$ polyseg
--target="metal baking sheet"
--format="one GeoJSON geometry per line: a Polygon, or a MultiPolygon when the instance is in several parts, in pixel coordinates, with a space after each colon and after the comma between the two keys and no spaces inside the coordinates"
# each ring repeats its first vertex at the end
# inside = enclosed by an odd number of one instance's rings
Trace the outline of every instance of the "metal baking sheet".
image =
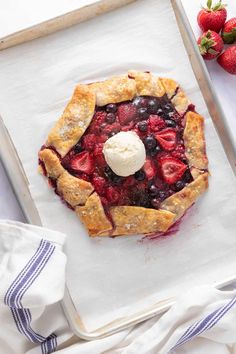
{"type": "MultiPolygon", "coordinates": [[[[225,118],[211,84],[210,80],[192,37],[191,29],[182,8],[180,1],[173,0],[172,4],[176,14],[183,38],[186,47],[190,56],[195,73],[201,88],[209,110],[213,118],[214,123],[216,127],[229,160],[235,173],[235,164],[236,158],[235,147],[232,142],[230,130],[228,129],[225,118]]],[[[27,179],[24,172],[8,133],[1,120],[0,138],[2,143],[0,151],[2,160],[10,178],[16,194],[28,221],[33,224],[42,225],[36,208],[29,192],[27,179]]],[[[66,290],[64,299],[62,304],[65,312],[74,331],[78,336],[87,340],[91,340],[103,337],[152,317],[168,309],[174,303],[174,298],[168,299],[164,302],[160,302],[148,310],[136,314],[130,317],[114,321],[108,325],[93,332],[86,332],[82,322],[73,304],[68,290],[66,290]]],[[[236,276],[219,282],[216,286],[221,287],[236,280],[236,276]]]]}
{"type": "MultiPolygon", "coordinates": [[[[32,40],[69,27],[92,18],[98,15],[114,10],[136,0],[89,0],[78,3],[75,9],[75,2],[69,2],[63,12],[60,6],[54,8],[53,16],[52,13],[52,9],[50,9],[51,17],[47,13],[48,18],[42,22],[40,20],[36,21],[37,15],[33,14],[33,18],[28,19],[29,23],[28,27],[18,27],[16,32],[11,33],[4,31],[4,35],[0,39],[0,50],[4,49],[32,40]]],[[[41,11],[43,14],[43,4],[42,5],[41,11]]],[[[28,12],[30,13],[30,8],[28,12]]]]}

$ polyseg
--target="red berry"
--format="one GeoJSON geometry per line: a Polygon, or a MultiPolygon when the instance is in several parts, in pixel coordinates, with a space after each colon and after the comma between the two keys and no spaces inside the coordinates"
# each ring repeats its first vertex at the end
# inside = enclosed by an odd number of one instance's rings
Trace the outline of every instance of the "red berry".
{"type": "Polygon", "coordinates": [[[201,54],[205,60],[211,60],[215,58],[222,52],[223,48],[223,41],[220,35],[214,31],[208,30],[207,32],[203,33],[203,35],[199,37],[198,42],[199,49],[201,54]]]}
{"type": "Polygon", "coordinates": [[[197,20],[199,27],[204,31],[210,30],[214,31],[218,33],[222,28],[226,20],[227,14],[227,12],[225,8],[225,5],[221,3],[221,0],[215,5],[212,6],[212,0],[208,0],[207,3],[207,7],[203,9],[198,13],[197,20]]]}
{"type": "Polygon", "coordinates": [[[70,166],[73,170],[77,172],[81,172],[85,173],[90,174],[94,171],[94,167],[93,160],[91,156],[88,152],[84,151],[73,157],[70,162],[70,166]]]}
{"type": "Polygon", "coordinates": [[[103,146],[104,144],[103,143],[99,143],[95,145],[93,153],[94,157],[96,162],[99,166],[104,167],[106,164],[105,158],[103,152],[103,146]]]}
{"type": "Polygon", "coordinates": [[[161,146],[164,150],[169,151],[173,150],[176,146],[176,132],[175,130],[171,128],[167,128],[158,133],[155,134],[155,136],[161,146]]]}
{"type": "Polygon", "coordinates": [[[165,127],[165,123],[163,119],[160,116],[156,115],[150,115],[149,120],[148,118],[148,123],[149,129],[153,132],[159,131],[161,129],[165,127]]]}
{"type": "Polygon", "coordinates": [[[94,134],[86,134],[88,135],[84,135],[82,145],[85,150],[93,150],[94,146],[96,142],[96,135],[94,134]]]}
{"type": "Polygon", "coordinates": [[[119,200],[120,196],[120,194],[117,188],[110,186],[109,186],[106,191],[106,196],[107,200],[111,203],[115,203],[119,200]]]}
{"type": "Polygon", "coordinates": [[[108,139],[107,135],[103,134],[102,134],[98,136],[97,137],[97,142],[99,143],[103,143],[108,139]]]}
{"type": "Polygon", "coordinates": [[[151,159],[147,158],[143,167],[143,169],[145,172],[147,179],[152,179],[156,174],[156,167],[154,163],[151,159]]]}
{"type": "Polygon", "coordinates": [[[185,158],[184,152],[185,154],[185,149],[183,145],[178,145],[175,149],[175,150],[171,152],[171,155],[176,158],[181,159],[185,158]]]}
{"type": "Polygon", "coordinates": [[[103,195],[105,193],[106,181],[105,179],[99,176],[94,176],[92,180],[93,185],[96,191],[99,195],[103,195]]]}
{"type": "Polygon", "coordinates": [[[100,132],[100,126],[105,122],[106,116],[106,112],[100,111],[96,111],[94,115],[90,124],[89,128],[89,132],[97,134],[101,133],[100,132]]]}
{"type": "Polygon", "coordinates": [[[217,59],[217,62],[221,65],[224,70],[231,74],[236,75],[236,45],[226,49],[217,59]]]}
{"type": "Polygon", "coordinates": [[[185,171],[186,171],[187,167],[183,162],[171,156],[166,156],[159,160],[161,172],[163,178],[165,182],[169,184],[173,184],[177,182],[182,176],[185,171]]]}
{"type": "Polygon", "coordinates": [[[108,135],[113,132],[116,133],[118,133],[121,129],[121,127],[119,123],[116,122],[112,124],[107,124],[102,131],[103,133],[108,135]]]}
{"type": "Polygon", "coordinates": [[[119,105],[118,110],[118,118],[120,122],[121,125],[124,125],[128,123],[134,119],[136,115],[136,107],[130,103],[123,103],[119,105]]]}
{"type": "Polygon", "coordinates": [[[221,36],[222,36],[224,43],[231,44],[235,42],[236,40],[236,17],[234,17],[226,22],[223,27],[221,36]]]}

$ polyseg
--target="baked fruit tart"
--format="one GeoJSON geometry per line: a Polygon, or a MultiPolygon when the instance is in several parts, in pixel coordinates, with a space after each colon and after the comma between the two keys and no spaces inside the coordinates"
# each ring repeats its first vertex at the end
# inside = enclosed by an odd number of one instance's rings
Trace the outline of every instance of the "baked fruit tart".
{"type": "Polygon", "coordinates": [[[46,141],[39,153],[39,166],[41,171],[48,179],[50,185],[66,204],[74,210],[86,227],[90,236],[118,236],[136,234],[153,234],[166,232],[206,190],[208,186],[208,162],[205,149],[204,126],[204,118],[195,112],[195,108],[181,88],[173,79],[157,78],[148,72],[129,71],[126,75],[113,77],[102,82],[87,84],[80,84],[76,87],[72,97],[60,118],[50,132],[46,141]]]}

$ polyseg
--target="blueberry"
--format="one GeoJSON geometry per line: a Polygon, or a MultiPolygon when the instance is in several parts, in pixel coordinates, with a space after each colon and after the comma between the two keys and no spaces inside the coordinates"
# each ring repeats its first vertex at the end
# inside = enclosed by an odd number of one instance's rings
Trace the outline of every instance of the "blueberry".
{"type": "Polygon", "coordinates": [[[174,120],[168,119],[166,120],[165,121],[165,122],[168,128],[169,127],[176,127],[176,122],[174,120]]]}
{"type": "Polygon", "coordinates": [[[160,202],[157,198],[153,198],[151,201],[151,205],[155,208],[159,208],[160,204],[160,202]]]}
{"type": "Polygon", "coordinates": [[[117,134],[117,132],[113,131],[109,133],[108,136],[111,137],[117,134]]]}
{"type": "Polygon", "coordinates": [[[172,105],[168,104],[165,105],[165,110],[168,112],[173,112],[173,108],[172,105]]]}
{"type": "Polygon", "coordinates": [[[163,112],[162,108],[158,108],[157,112],[158,114],[162,114],[163,112]]]}
{"type": "Polygon", "coordinates": [[[115,184],[119,184],[123,181],[123,177],[117,175],[113,172],[109,166],[106,166],[104,169],[104,173],[107,178],[112,182],[115,184]]]}
{"type": "Polygon", "coordinates": [[[116,185],[121,183],[123,181],[123,177],[119,176],[114,173],[113,174],[111,177],[111,181],[115,184],[116,184],[116,185]]]}
{"type": "Polygon", "coordinates": [[[193,181],[193,180],[190,170],[186,170],[186,171],[183,176],[183,180],[187,183],[189,183],[193,181]]]}
{"type": "Polygon", "coordinates": [[[147,136],[144,140],[144,144],[148,150],[154,149],[157,145],[157,140],[151,135],[147,136]]]}
{"type": "Polygon", "coordinates": [[[113,113],[108,113],[106,116],[106,122],[110,124],[115,122],[116,118],[116,115],[113,113]]]}
{"type": "Polygon", "coordinates": [[[100,125],[100,129],[104,129],[107,125],[105,122],[100,125]]]}
{"type": "Polygon", "coordinates": [[[183,189],[185,186],[185,182],[181,180],[179,182],[178,180],[175,184],[174,189],[175,191],[179,191],[183,189]]]}
{"type": "Polygon", "coordinates": [[[148,128],[148,126],[147,121],[143,120],[145,121],[138,122],[137,126],[140,131],[142,132],[146,132],[148,128]]]}
{"type": "Polygon", "coordinates": [[[160,201],[162,201],[167,198],[168,195],[167,192],[163,191],[159,191],[157,196],[160,201]]]}
{"type": "Polygon", "coordinates": [[[149,191],[150,195],[154,197],[158,195],[159,191],[159,189],[153,184],[149,187],[149,191]]]}
{"type": "Polygon", "coordinates": [[[156,156],[156,155],[162,151],[161,147],[158,145],[156,147],[149,152],[152,157],[156,156]]]}
{"type": "Polygon", "coordinates": [[[79,153],[83,150],[80,142],[79,142],[75,145],[74,150],[75,153],[79,153]]]}
{"type": "Polygon", "coordinates": [[[139,96],[137,97],[133,100],[133,105],[135,105],[137,107],[141,107],[143,102],[143,98],[139,96]]]}
{"type": "Polygon", "coordinates": [[[156,100],[154,99],[150,99],[148,102],[148,113],[153,114],[157,112],[158,105],[156,100]]]}
{"type": "Polygon", "coordinates": [[[144,171],[142,170],[138,170],[140,171],[135,172],[134,176],[136,180],[140,181],[144,180],[146,176],[144,171]]]}
{"type": "Polygon", "coordinates": [[[113,172],[109,166],[106,166],[104,169],[104,173],[107,178],[110,178],[113,173],[113,172]]]}
{"type": "Polygon", "coordinates": [[[147,108],[143,107],[142,107],[138,109],[138,114],[141,119],[146,119],[149,115],[147,111],[147,108]]]}
{"type": "Polygon", "coordinates": [[[150,200],[146,192],[147,191],[141,190],[136,190],[133,195],[132,197],[132,201],[133,205],[141,206],[144,207],[150,207],[150,200]]]}
{"type": "Polygon", "coordinates": [[[117,107],[116,104],[111,104],[113,103],[109,104],[106,106],[106,111],[109,113],[115,113],[117,111],[117,107]]]}

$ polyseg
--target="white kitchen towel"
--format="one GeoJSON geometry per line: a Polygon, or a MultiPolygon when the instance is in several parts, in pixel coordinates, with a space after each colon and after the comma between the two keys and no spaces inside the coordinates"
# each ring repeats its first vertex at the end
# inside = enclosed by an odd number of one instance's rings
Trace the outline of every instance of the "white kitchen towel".
{"type": "Polygon", "coordinates": [[[64,332],[61,341],[65,340],[72,335],[68,328],[66,320],[62,313],[59,302],[63,298],[65,283],[65,273],[66,257],[62,250],[66,235],[39,227],[14,222],[4,221],[0,223],[0,321],[1,325],[0,334],[0,354],[26,353],[31,348],[38,347],[37,352],[45,354],[53,352],[57,349],[58,339],[54,331],[56,328],[58,333],[64,332]]]}
{"type": "Polygon", "coordinates": [[[198,287],[190,290],[177,299],[176,304],[165,314],[154,318],[141,324],[108,337],[96,341],[86,342],[74,337],[69,327],[59,302],[64,295],[66,257],[62,250],[66,235],[47,229],[15,222],[3,221],[0,226],[0,354],[48,354],[54,352],[61,354],[165,354],[169,353],[176,354],[184,353],[199,354],[212,353],[217,354],[236,353],[236,291],[222,291],[206,286],[198,287]]]}

